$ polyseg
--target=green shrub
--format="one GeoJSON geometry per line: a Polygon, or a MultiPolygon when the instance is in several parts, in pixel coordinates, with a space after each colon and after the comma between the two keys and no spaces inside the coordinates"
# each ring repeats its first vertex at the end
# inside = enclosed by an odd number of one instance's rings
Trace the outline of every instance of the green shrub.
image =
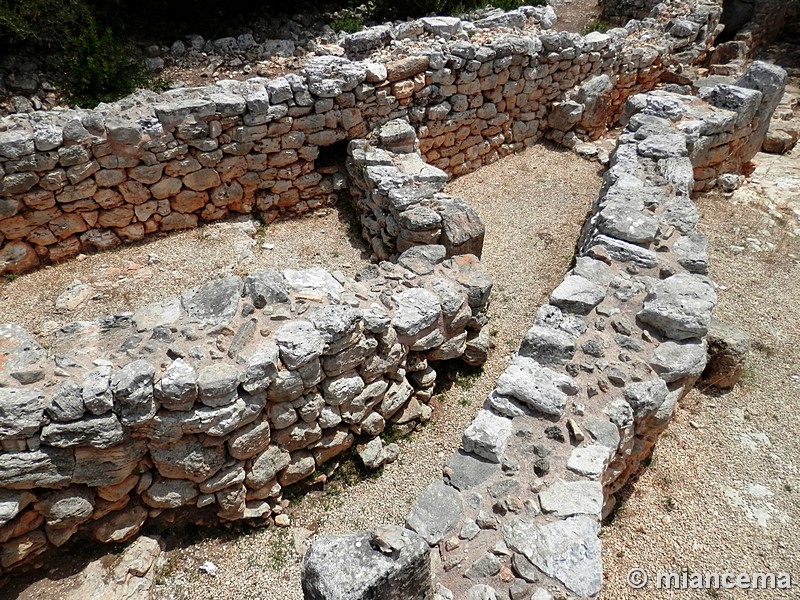
{"type": "Polygon", "coordinates": [[[25,43],[48,49],[58,49],[69,31],[77,31],[90,13],[89,7],[81,0],[0,0],[0,48],[25,43]]]}
{"type": "Polygon", "coordinates": [[[152,77],[135,57],[135,51],[131,43],[116,38],[110,28],[100,28],[90,15],[80,33],[68,37],[64,45],[64,51],[59,62],[64,77],[63,90],[70,101],[80,106],[92,107],[101,102],[108,102],[116,100],[132,92],[138,87],[147,87],[154,83],[152,77]]]}
{"type": "Polygon", "coordinates": [[[604,33],[610,28],[610,24],[602,19],[595,19],[586,25],[583,31],[584,34],[587,34],[591,32],[596,31],[604,33]]]}
{"type": "Polygon", "coordinates": [[[341,17],[333,20],[331,23],[332,28],[337,31],[343,31],[347,33],[353,33],[359,31],[365,26],[361,19],[353,17],[341,17]]]}

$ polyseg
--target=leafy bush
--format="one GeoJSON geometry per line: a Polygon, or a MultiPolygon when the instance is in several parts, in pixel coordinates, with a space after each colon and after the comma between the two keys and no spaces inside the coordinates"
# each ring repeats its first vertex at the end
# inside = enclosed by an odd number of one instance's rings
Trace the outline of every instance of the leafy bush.
{"type": "Polygon", "coordinates": [[[64,38],[70,30],[78,30],[83,22],[90,14],[90,8],[81,0],[0,0],[0,48],[22,43],[26,43],[49,49],[56,49],[60,47],[64,38]]]}
{"type": "Polygon", "coordinates": [[[361,30],[364,26],[363,20],[355,17],[341,17],[333,20],[331,23],[331,27],[336,31],[343,31],[347,33],[353,33],[361,30]]]}
{"type": "Polygon", "coordinates": [[[60,59],[61,69],[64,75],[63,88],[70,101],[81,106],[94,106],[100,102],[109,102],[120,98],[132,92],[138,87],[146,87],[154,82],[151,76],[135,57],[135,51],[132,45],[128,42],[117,39],[110,28],[100,28],[91,15],[78,35],[70,35],[64,45],[64,52],[60,59]]]}
{"type": "Polygon", "coordinates": [[[585,34],[595,31],[599,32],[604,33],[610,28],[610,24],[602,19],[595,19],[586,25],[583,32],[585,34]]]}

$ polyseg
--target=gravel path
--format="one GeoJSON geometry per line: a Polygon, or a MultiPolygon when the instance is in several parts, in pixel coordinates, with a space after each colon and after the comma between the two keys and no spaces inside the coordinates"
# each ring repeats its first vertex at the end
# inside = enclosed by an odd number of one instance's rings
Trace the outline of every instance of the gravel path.
{"type": "MultiPolygon", "coordinates": [[[[204,530],[194,535],[178,531],[166,541],[173,547],[161,557],[154,599],[212,599],[285,600],[300,599],[299,563],[308,535],[367,528],[383,523],[401,523],[420,491],[439,474],[445,459],[460,445],[461,433],[479,409],[533,319],[536,310],[562,278],[573,255],[574,245],[587,211],[600,186],[597,165],[577,158],[573,154],[539,145],[451,183],[447,192],[465,197],[480,214],[487,228],[483,261],[494,279],[489,328],[496,346],[480,376],[464,374],[440,397],[434,420],[407,440],[400,440],[401,457],[378,477],[308,495],[289,508],[294,527],[259,529],[235,526],[231,529],[204,530]],[[219,568],[216,578],[200,573],[197,567],[208,559],[219,568]]],[[[362,246],[349,243],[348,210],[332,210],[319,217],[276,223],[256,233],[257,244],[251,249],[246,224],[221,224],[47,269],[17,279],[0,287],[0,321],[15,320],[34,330],[45,330],[57,323],[133,308],[229,271],[243,273],[259,266],[290,267],[315,264],[352,274],[365,263],[362,246]],[[94,294],[71,312],[57,311],[54,303],[75,278],[92,286],[94,294]],[[157,254],[159,261],[148,265],[148,255],[157,254]]],[[[53,599],[75,582],[74,567],[55,569],[17,593],[19,599],[53,599]]]]}
{"type": "Polygon", "coordinates": [[[720,287],[716,316],[748,331],[754,344],[742,382],[727,394],[695,389],[684,399],[670,425],[657,444],[650,467],[644,471],[611,525],[603,529],[605,584],[599,600],[706,597],[704,592],[655,590],[652,583],[640,591],[627,586],[626,577],[631,569],[642,568],[653,578],[657,572],[757,573],[786,571],[792,574],[794,591],[709,591],[708,597],[724,599],[742,598],[797,599],[800,582],[800,543],[795,530],[800,518],[800,461],[796,433],[800,428],[800,293],[800,240],[791,233],[798,225],[791,217],[781,222],[767,215],[764,207],[737,203],[717,193],[699,198],[700,228],[710,239],[711,276],[720,287]]]}

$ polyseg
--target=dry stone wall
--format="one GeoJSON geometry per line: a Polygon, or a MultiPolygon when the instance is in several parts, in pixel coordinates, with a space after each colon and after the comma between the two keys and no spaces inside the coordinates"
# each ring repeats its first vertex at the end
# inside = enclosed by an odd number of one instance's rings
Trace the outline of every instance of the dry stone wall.
{"type": "Polygon", "coordinates": [[[393,573],[432,572],[431,583],[406,598],[439,600],[517,598],[551,600],[555,597],[594,598],[603,582],[600,520],[614,508],[614,495],[641,467],[679,402],[706,368],[708,335],[717,298],[713,282],[708,277],[707,239],[696,231],[699,213],[691,198],[697,168],[717,168],[702,148],[717,136],[722,123],[741,136],[743,148],[760,145],[762,107],[768,119],[775,95],[781,96],[786,74],[778,67],[756,62],[739,80],[740,86],[718,85],[707,89],[703,97],[717,105],[673,92],[652,92],[631,98],[625,110],[627,125],[611,158],[602,189],[581,234],[575,265],[538,311],[533,324],[481,410],[463,434],[462,447],[444,464],[443,477],[424,489],[405,521],[406,533],[386,527],[351,538],[325,535],[313,544],[303,562],[303,583],[306,597],[391,598],[393,573]],[[738,101],[758,97],[749,111],[738,101]],[[417,551],[422,541],[431,548],[428,557],[417,551]],[[337,596],[345,581],[360,583],[337,596]],[[354,541],[360,542],[358,562],[352,559],[354,541]]]}
{"type": "Polygon", "coordinates": [[[430,417],[436,364],[463,356],[475,365],[485,361],[489,338],[481,335],[492,281],[472,254],[448,258],[442,245],[407,249],[395,264],[384,262],[367,268],[354,280],[318,269],[254,272],[245,279],[230,275],[136,311],[62,326],[47,350],[17,324],[0,326],[0,570],[9,570],[80,534],[102,542],[121,542],[135,535],[149,518],[172,519],[181,508],[225,520],[272,517],[282,512],[282,490],[310,477],[328,461],[356,444],[362,460],[372,469],[397,457],[397,445],[384,446],[379,436],[389,426],[405,432],[430,417]]]}
{"type": "Polygon", "coordinates": [[[413,128],[405,121],[395,120],[386,124],[365,140],[355,140],[349,144],[347,167],[349,174],[351,201],[359,213],[363,237],[379,260],[394,258],[409,248],[433,244],[442,244],[448,257],[465,253],[481,257],[485,228],[478,215],[464,199],[452,197],[442,192],[447,181],[447,173],[426,163],[417,150],[419,144],[413,128]]]}
{"type": "Polygon", "coordinates": [[[585,35],[550,32],[553,13],[530,6],[472,23],[449,17],[428,18],[395,26],[373,28],[347,38],[341,51],[355,60],[330,55],[312,57],[301,71],[272,79],[254,78],[244,81],[220,81],[210,87],[176,90],[160,95],[144,92],[94,110],[58,110],[5,117],[0,123],[0,273],[19,273],[87,251],[107,249],[154,234],[189,228],[237,213],[259,213],[267,222],[279,215],[291,216],[333,203],[346,181],[329,159],[338,142],[360,138],[391,119],[405,119],[415,128],[424,160],[451,175],[465,174],[546,136],[572,147],[580,134],[595,137],[618,118],[628,96],[654,87],[673,54],[688,62],[702,57],[715,37],[720,10],[711,0],[699,4],[689,19],[691,25],[677,31],[664,20],[632,21],[623,28],[585,35]]]}

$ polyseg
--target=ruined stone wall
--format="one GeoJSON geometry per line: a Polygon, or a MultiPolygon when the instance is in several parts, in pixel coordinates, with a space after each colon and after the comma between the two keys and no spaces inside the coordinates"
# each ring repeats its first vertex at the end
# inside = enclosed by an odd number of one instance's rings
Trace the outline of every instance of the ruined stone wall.
{"type": "Polygon", "coordinates": [[[409,248],[420,245],[439,244],[445,248],[448,257],[463,254],[481,256],[485,231],[484,226],[476,212],[464,199],[452,197],[442,192],[448,179],[445,172],[426,163],[417,150],[419,144],[413,129],[406,121],[396,120],[386,124],[367,139],[354,141],[349,144],[347,167],[349,175],[351,201],[360,216],[362,235],[379,261],[394,258],[409,248]]]}
{"type": "Polygon", "coordinates": [[[254,272],[244,280],[231,275],[129,313],[63,325],[47,350],[18,325],[0,325],[0,573],[80,535],[102,542],[121,542],[135,535],[147,520],[158,516],[171,520],[178,509],[204,510],[211,519],[271,518],[281,513],[283,489],[319,474],[325,463],[356,444],[362,461],[373,469],[397,457],[396,445],[384,446],[379,436],[389,427],[405,432],[430,417],[436,363],[461,357],[477,365],[485,361],[489,340],[480,335],[492,282],[473,255],[446,258],[444,247],[412,248],[400,256],[397,264],[385,263],[368,268],[354,280],[318,269],[254,272]]]}
{"type": "MultiPolygon", "coordinates": [[[[418,536],[387,527],[352,537],[325,536],[314,542],[303,563],[304,589],[307,598],[336,597],[319,595],[319,589],[336,590],[343,580],[360,582],[347,598],[391,599],[393,574],[433,571],[432,583],[408,598],[446,600],[465,598],[527,598],[553,600],[553,590],[578,597],[596,597],[603,582],[600,520],[614,508],[614,494],[638,471],[673,414],[676,404],[693,386],[707,364],[706,338],[718,296],[708,275],[707,238],[695,231],[700,214],[691,198],[695,172],[705,155],[694,152],[724,124],[747,111],[722,99],[747,99],[753,89],[778,88],[761,98],[763,106],[772,106],[772,92],[780,97],[786,74],[778,67],[756,62],[740,80],[748,88],[719,85],[704,96],[724,109],[675,92],[652,92],[632,98],[626,108],[627,125],[610,160],[604,183],[580,237],[575,265],[538,311],[532,326],[482,409],[463,434],[462,447],[444,464],[443,477],[424,490],[406,518],[405,528],[418,536]],[[421,540],[431,547],[428,557],[418,551],[421,540]]],[[[740,124],[745,146],[760,133],[760,125],[740,124]]]]}
{"type": "Polygon", "coordinates": [[[618,118],[628,96],[654,88],[669,57],[678,52],[684,60],[697,60],[714,39],[720,8],[711,1],[698,6],[681,30],[659,20],[630,23],[624,28],[583,36],[544,30],[553,24],[547,13],[529,7],[475,24],[448,17],[428,18],[390,28],[380,27],[353,34],[344,46],[354,60],[322,55],[309,60],[302,71],[269,80],[221,81],[210,87],[170,91],[162,95],[144,92],[94,110],[54,111],[10,116],[0,121],[0,273],[19,273],[87,251],[106,249],[153,234],[189,228],[236,213],[259,213],[265,221],[301,213],[332,203],[345,183],[325,150],[338,142],[360,138],[389,120],[402,118],[417,130],[424,159],[451,175],[467,173],[547,136],[568,146],[577,144],[579,134],[594,138],[618,118]]]}

